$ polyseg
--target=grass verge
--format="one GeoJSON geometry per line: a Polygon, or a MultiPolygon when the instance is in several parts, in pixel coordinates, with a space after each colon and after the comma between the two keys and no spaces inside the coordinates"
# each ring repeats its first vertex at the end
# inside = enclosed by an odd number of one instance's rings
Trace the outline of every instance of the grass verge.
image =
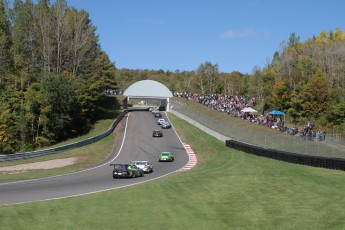
{"type": "Polygon", "coordinates": [[[291,164],[254,156],[227,148],[224,143],[208,135],[174,116],[169,114],[170,119],[183,141],[191,145],[198,158],[198,165],[191,170],[139,185],[97,194],[59,200],[7,206],[0,207],[0,217],[1,229],[119,229],[225,229],[345,229],[345,213],[342,209],[345,205],[345,172],[339,171],[315,168],[291,164]]]}
{"type": "MultiPolygon", "coordinates": [[[[49,160],[65,158],[72,157],[77,157],[78,159],[77,163],[70,166],[65,167],[46,170],[35,170],[24,172],[20,172],[13,174],[0,174],[0,181],[18,179],[28,179],[45,177],[79,171],[87,168],[98,163],[103,161],[111,152],[116,137],[116,133],[114,133],[92,144],[81,147],[56,154],[53,154],[40,157],[25,159],[27,160],[21,160],[6,162],[1,162],[0,167],[24,164],[49,160]]],[[[110,119],[104,119],[106,120],[101,120],[95,124],[93,129],[88,134],[81,137],[75,138],[59,144],[59,145],[63,145],[80,141],[97,135],[104,132],[109,129],[114,120],[110,119]]]]}

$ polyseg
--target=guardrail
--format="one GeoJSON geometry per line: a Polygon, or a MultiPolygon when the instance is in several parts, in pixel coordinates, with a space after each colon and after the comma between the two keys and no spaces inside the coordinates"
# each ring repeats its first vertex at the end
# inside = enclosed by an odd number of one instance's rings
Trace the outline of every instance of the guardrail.
{"type": "Polygon", "coordinates": [[[114,130],[117,125],[125,115],[128,111],[129,110],[124,110],[115,121],[107,131],[103,133],[85,140],[66,145],[53,148],[40,150],[29,152],[19,153],[4,155],[0,156],[0,162],[12,161],[17,160],[21,160],[36,157],[52,154],[55,154],[64,151],[69,150],[87,145],[95,142],[111,134],[114,130]]]}
{"type": "Polygon", "coordinates": [[[238,141],[234,140],[226,140],[226,146],[232,148],[251,154],[258,156],[269,158],[286,162],[304,165],[316,167],[332,169],[341,170],[345,170],[345,159],[319,156],[303,155],[304,154],[291,153],[283,151],[271,149],[267,149],[262,147],[252,145],[238,141]]]}
{"type": "Polygon", "coordinates": [[[183,114],[174,110],[171,110],[172,113],[204,131],[222,141],[224,141],[227,147],[231,148],[251,154],[258,156],[264,157],[287,162],[297,164],[316,167],[332,169],[341,170],[345,171],[345,159],[343,158],[329,157],[312,155],[308,155],[267,148],[250,144],[236,140],[230,138],[221,134],[216,131],[211,129],[183,114]]]}

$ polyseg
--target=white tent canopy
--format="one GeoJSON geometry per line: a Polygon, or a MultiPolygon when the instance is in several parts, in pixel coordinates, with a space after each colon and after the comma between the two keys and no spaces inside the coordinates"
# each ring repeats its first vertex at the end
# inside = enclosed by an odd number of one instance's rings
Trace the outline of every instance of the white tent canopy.
{"type": "Polygon", "coordinates": [[[243,112],[255,113],[258,112],[258,111],[250,107],[247,107],[241,110],[243,112]]]}

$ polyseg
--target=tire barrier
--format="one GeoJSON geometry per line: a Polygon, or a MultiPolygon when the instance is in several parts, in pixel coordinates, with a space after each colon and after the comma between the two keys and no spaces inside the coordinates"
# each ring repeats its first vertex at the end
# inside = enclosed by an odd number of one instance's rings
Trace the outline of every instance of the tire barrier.
{"type": "Polygon", "coordinates": [[[268,149],[261,147],[255,146],[245,143],[234,140],[226,140],[226,146],[238,150],[251,154],[258,156],[269,158],[286,162],[304,165],[323,168],[339,170],[345,170],[345,159],[336,158],[332,158],[317,156],[312,156],[300,154],[286,152],[272,149],[268,149]]]}
{"type": "Polygon", "coordinates": [[[124,110],[115,121],[107,131],[103,133],[85,140],[66,145],[53,148],[40,150],[29,152],[11,154],[5,155],[1,155],[0,158],[0,162],[12,161],[17,160],[21,160],[36,157],[43,156],[51,154],[55,154],[64,151],[69,150],[87,145],[95,142],[104,138],[112,133],[117,125],[125,115],[128,111],[124,110]]]}

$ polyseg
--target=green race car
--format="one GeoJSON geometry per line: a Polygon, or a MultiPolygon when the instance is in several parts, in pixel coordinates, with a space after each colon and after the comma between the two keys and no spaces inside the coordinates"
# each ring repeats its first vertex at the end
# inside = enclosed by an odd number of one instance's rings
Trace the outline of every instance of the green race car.
{"type": "Polygon", "coordinates": [[[164,162],[168,161],[170,162],[174,161],[174,155],[170,152],[161,152],[159,156],[158,162],[159,160],[159,162],[166,161],[164,162]]]}

